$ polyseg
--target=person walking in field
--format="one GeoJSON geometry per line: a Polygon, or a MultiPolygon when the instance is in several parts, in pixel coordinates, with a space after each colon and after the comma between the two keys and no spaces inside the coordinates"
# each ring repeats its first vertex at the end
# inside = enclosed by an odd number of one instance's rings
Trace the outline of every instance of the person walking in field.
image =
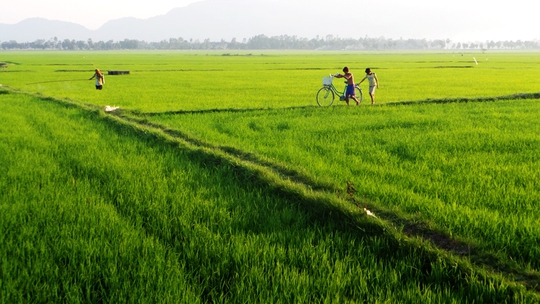
{"type": "Polygon", "coordinates": [[[365,69],[366,76],[361,80],[359,84],[363,82],[363,81],[367,79],[369,83],[369,91],[368,91],[371,98],[371,102],[372,106],[375,103],[374,99],[375,91],[376,87],[378,90],[379,86],[379,82],[375,72],[374,74],[369,67],[365,69]]]}
{"type": "Polygon", "coordinates": [[[359,105],[359,100],[356,98],[355,93],[354,75],[351,73],[348,67],[344,67],[343,69],[344,75],[338,74],[334,77],[341,78],[345,78],[347,81],[347,88],[345,94],[345,100],[347,104],[348,106],[349,104],[349,98],[351,98],[356,101],[356,105],[359,105]]]}
{"type": "Polygon", "coordinates": [[[98,69],[96,67],[94,75],[90,78],[89,79],[89,80],[96,79],[95,84],[96,90],[102,90],[103,85],[105,82],[104,78],[104,74],[98,69]]]}

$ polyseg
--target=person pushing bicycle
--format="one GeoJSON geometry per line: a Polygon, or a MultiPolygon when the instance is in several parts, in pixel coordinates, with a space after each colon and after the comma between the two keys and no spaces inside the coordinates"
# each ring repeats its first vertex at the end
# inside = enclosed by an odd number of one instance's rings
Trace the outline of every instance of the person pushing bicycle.
{"type": "Polygon", "coordinates": [[[347,104],[348,106],[349,104],[349,98],[351,98],[356,101],[356,105],[359,105],[360,101],[356,98],[355,93],[354,75],[351,73],[348,67],[344,67],[343,70],[344,74],[336,74],[335,77],[340,78],[345,78],[347,81],[347,88],[345,94],[345,100],[347,104]]]}

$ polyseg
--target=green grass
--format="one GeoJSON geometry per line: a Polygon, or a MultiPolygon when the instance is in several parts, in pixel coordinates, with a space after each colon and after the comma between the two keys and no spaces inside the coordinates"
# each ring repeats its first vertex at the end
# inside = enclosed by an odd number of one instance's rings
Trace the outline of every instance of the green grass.
{"type": "MultiPolygon", "coordinates": [[[[381,83],[376,95],[377,103],[384,104],[390,102],[447,98],[469,98],[502,96],[511,94],[536,92],[536,79],[540,78],[539,62],[535,53],[513,53],[495,52],[487,54],[477,53],[419,53],[375,53],[353,52],[320,53],[290,52],[241,53],[236,56],[222,56],[223,52],[217,51],[204,53],[181,51],[177,52],[7,52],[2,54],[5,61],[20,63],[9,65],[2,74],[7,76],[3,84],[29,92],[38,92],[44,95],[73,99],[103,106],[113,105],[145,112],[155,112],[185,110],[308,107],[316,106],[315,94],[322,85],[322,78],[331,73],[341,72],[342,67],[348,65],[358,81],[364,76],[364,68],[371,67],[377,74],[381,83]],[[91,81],[87,81],[93,74],[94,66],[104,70],[130,70],[131,74],[123,76],[106,76],[106,83],[103,92],[96,92],[91,81]],[[474,64],[473,57],[480,61],[478,65],[474,64]]],[[[362,88],[367,92],[367,85],[364,81],[362,88]]]]}
{"type": "Polygon", "coordinates": [[[185,302],[380,302],[459,302],[464,299],[493,301],[524,298],[532,301],[531,295],[500,278],[487,276],[482,272],[468,269],[460,262],[438,257],[434,251],[401,240],[364,217],[354,220],[320,202],[269,186],[250,173],[225,160],[144,131],[117,125],[101,115],[21,95],[3,96],[2,133],[2,163],[3,173],[1,214],[2,298],[4,302],[87,302],[160,301],[185,302]]]}
{"type": "Polygon", "coordinates": [[[4,302],[234,302],[364,302],[385,303],[538,302],[539,234],[537,219],[540,183],[538,101],[528,99],[498,99],[499,96],[536,92],[534,80],[540,69],[533,53],[492,53],[477,66],[469,60],[487,54],[391,53],[270,53],[235,56],[188,52],[20,53],[2,53],[9,67],[0,74],[5,90],[0,90],[0,237],[0,298],[4,302]],[[382,81],[377,97],[379,106],[344,107],[338,102],[331,108],[317,108],[314,97],[324,74],[340,71],[343,65],[351,66],[359,81],[364,65],[375,69],[382,81]],[[131,76],[107,76],[104,91],[96,91],[89,79],[94,63],[103,69],[131,69],[131,76]],[[122,106],[116,115],[102,113],[103,105],[122,106]],[[363,206],[375,212],[377,219],[364,216],[363,206]],[[346,181],[352,182],[357,191],[347,194],[346,181]],[[81,58],[93,56],[93,63],[81,63],[81,58]]]}
{"type": "Polygon", "coordinates": [[[290,170],[309,177],[311,185],[329,185],[334,189],[341,189],[347,180],[353,182],[358,190],[377,208],[395,210],[411,215],[416,220],[432,223],[440,230],[455,238],[464,240],[476,249],[502,256],[505,261],[512,260],[527,268],[538,269],[540,232],[537,223],[538,204],[540,200],[540,165],[538,155],[540,125],[536,119],[540,114],[540,104],[535,101],[498,101],[500,102],[436,104],[406,106],[365,108],[352,114],[348,108],[322,109],[304,109],[265,111],[205,113],[186,115],[160,115],[145,117],[148,121],[184,133],[187,137],[200,139],[224,150],[237,150],[256,155],[260,161],[273,161],[290,170]]]}

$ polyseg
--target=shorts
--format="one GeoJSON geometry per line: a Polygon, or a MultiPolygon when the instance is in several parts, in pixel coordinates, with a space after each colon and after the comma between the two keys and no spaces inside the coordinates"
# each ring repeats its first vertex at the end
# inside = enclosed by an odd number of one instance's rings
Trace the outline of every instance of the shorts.
{"type": "Polygon", "coordinates": [[[375,93],[376,86],[369,86],[369,94],[374,95],[375,93]]]}
{"type": "Polygon", "coordinates": [[[351,96],[355,96],[355,85],[347,85],[346,94],[346,95],[351,96]]]}

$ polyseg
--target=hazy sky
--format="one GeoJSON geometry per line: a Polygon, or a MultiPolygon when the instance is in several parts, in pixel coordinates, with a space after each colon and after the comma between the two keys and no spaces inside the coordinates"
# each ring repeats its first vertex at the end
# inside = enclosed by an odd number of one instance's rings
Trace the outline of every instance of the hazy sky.
{"type": "MultiPolygon", "coordinates": [[[[540,19],[535,0],[406,0],[286,0],[244,0],[273,2],[282,1],[302,3],[308,11],[319,10],[329,17],[320,23],[343,23],[344,28],[366,33],[361,36],[395,38],[414,38],[464,40],[533,40],[540,39],[540,19]]],[[[133,17],[143,19],[165,14],[174,8],[186,6],[191,3],[207,0],[149,0],[145,1],[129,0],[92,0],[86,1],[64,0],[14,0],[3,3],[0,10],[0,23],[14,24],[28,18],[37,17],[78,23],[90,29],[97,29],[107,21],[124,17],[133,17]]],[[[200,22],[209,22],[202,17],[200,22]]],[[[298,11],[300,17],[304,12],[298,11]]],[[[227,0],[211,0],[215,1],[229,1],[227,0]]],[[[249,12],[238,11],[244,14],[249,12]]]]}

